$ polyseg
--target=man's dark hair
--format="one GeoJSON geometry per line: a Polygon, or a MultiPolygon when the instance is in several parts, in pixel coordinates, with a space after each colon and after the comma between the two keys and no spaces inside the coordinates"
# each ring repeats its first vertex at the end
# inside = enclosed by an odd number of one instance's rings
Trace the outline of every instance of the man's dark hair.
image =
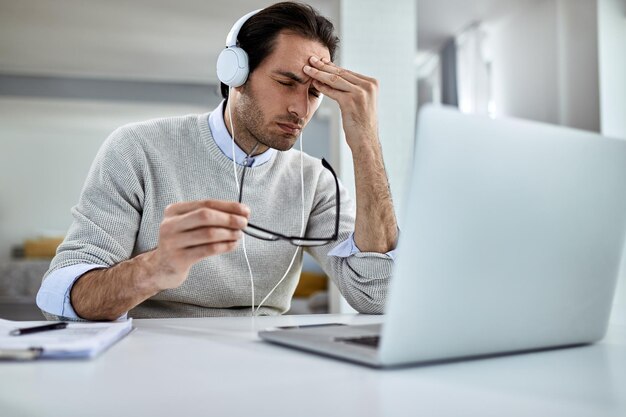
{"type": "MultiPolygon", "coordinates": [[[[249,60],[249,71],[250,75],[260,64],[263,60],[273,52],[277,36],[282,31],[289,31],[311,40],[317,41],[329,49],[331,60],[334,60],[335,53],[340,39],[334,33],[334,25],[309,5],[293,2],[281,2],[267,7],[246,21],[239,32],[237,45],[247,52],[249,60]]],[[[228,98],[228,86],[221,82],[220,87],[223,98],[228,98]]]]}

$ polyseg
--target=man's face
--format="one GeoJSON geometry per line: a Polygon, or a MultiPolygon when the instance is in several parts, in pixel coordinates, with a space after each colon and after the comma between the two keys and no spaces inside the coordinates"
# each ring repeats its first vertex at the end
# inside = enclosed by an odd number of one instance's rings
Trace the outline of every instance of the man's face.
{"type": "Polygon", "coordinates": [[[302,130],[319,106],[320,94],[312,85],[312,79],[303,73],[303,67],[308,64],[308,59],[313,56],[330,60],[329,50],[320,43],[289,32],[281,32],[276,39],[273,52],[255,69],[243,86],[237,89],[236,99],[234,103],[235,137],[238,143],[246,148],[257,141],[262,145],[283,151],[291,148],[298,138],[302,130]]]}

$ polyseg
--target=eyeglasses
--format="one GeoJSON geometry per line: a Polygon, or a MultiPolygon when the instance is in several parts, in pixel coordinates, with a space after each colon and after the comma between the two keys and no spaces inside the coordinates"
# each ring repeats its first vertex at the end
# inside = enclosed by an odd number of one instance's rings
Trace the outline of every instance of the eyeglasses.
{"type": "MultiPolygon", "coordinates": [[[[333,169],[325,159],[322,159],[322,165],[332,173],[334,179],[336,188],[335,193],[336,202],[335,209],[335,228],[332,236],[323,238],[319,237],[307,237],[287,236],[249,223],[243,232],[248,235],[255,238],[267,241],[285,240],[296,246],[305,246],[307,247],[324,245],[332,241],[336,241],[338,237],[339,225],[340,203],[340,191],[337,177],[333,169]]],[[[242,203],[243,185],[246,169],[245,165],[242,173],[239,191],[239,203],[242,203]]]]}

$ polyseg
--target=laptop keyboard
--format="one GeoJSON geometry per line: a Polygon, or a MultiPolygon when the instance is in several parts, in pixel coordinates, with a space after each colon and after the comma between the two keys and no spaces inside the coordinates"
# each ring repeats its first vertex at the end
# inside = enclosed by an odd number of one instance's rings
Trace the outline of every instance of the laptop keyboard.
{"type": "Polygon", "coordinates": [[[342,338],[336,338],[335,341],[342,342],[352,344],[369,347],[376,348],[379,346],[380,336],[363,336],[365,337],[342,338]]]}

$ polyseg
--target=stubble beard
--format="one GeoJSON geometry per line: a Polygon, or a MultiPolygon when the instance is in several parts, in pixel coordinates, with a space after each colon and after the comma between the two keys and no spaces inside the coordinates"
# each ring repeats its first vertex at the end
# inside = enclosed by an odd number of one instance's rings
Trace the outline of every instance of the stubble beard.
{"type": "MultiPolygon", "coordinates": [[[[239,123],[240,131],[236,137],[238,142],[245,147],[249,151],[258,143],[264,146],[282,151],[286,151],[292,148],[298,138],[285,134],[273,135],[264,128],[265,115],[261,107],[260,102],[252,92],[250,88],[244,87],[238,101],[235,113],[239,123]]],[[[296,123],[292,120],[289,121],[296,123]]]]}

